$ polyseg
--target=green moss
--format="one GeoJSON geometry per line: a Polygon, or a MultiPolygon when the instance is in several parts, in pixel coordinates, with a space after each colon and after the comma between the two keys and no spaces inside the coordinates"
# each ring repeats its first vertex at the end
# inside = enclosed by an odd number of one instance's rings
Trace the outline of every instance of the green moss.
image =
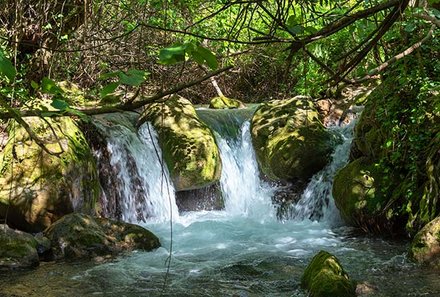
{"type": "Polygon", "coordinates": [[[416,235],[412,241],[409,252],[409,257],[416,262],[431,266],[440,267],[440,217],[436,218],[424,226],[416,235]]]}
{"type": "Polygon", "coordinates": [[[140,249],[150,251],[156,248],[160,247],[159,239],[151,232],[139,226],[135,225],[103,218],[96,218],[87,215],[76,213],[64,216],[43,232],[50,239],[54,252],[56,258],[84,258],[93,257],[99,255],[114,255],[126,250],[140,249]]]}
{"type": "Polygon", "coordinates": [[[220,155],[213,135],[209,128],[203,123],[199,119],[193,106],[188,100],[176,96],[163,103],[157,103],[146,106],[146,109],[139,123],[150,121],[158,132],[160,145],[163,152],[164,158],[171,175],[174,184],[177,190],[187,190],[205,187],[218,181],[220,177],[221,169],[220,155]]]}
{"type": "Polygon", "coordinates": [[[39,264],[37,249],[38,242],[29,234],[11,229],[5,225],[0,225],[0,268],[20,268],[33,267],[39,264]]]}
{"type": "Polygon", "coordinates": [[[255,112],[252,121],[252,139],[260,167],[263,173],[272,179],[284,179],[288,180],[297,179],[302,179],[306,180],[321,169],[328,163],[330,155],[334,146],[338,139],[326,130],[319,119],[318,113],[311,101],[303,98],[295,98],[288,100],[274,100],[264,104],[255,112]]]}
{"type": "Polygon", "coordinates": [[[218,109],[229,109],[244,108],[245,106],[240,100],[228,98],[223,96],[219,96],[219,97],[212,98],[210,102],[209,108],[218,109]]]}
{"type": "Polygon", "coordinates": [[[365,218],[372,219],[380,214],[384,206],[387,201],[378,189],[380,186],[380,172],[377,171],[377,167],[368,158],[362,157],[352,162],[338,172],[334,178],[333,189],[333,195],[335,203],[344,219],[351,224],[359,226],[363,226],[365,222],[362,220],[365,218]]]}
{"type": "Polygon", "coordinates": [[[13,220],[8,220],[14,226],[27,231],[37,232],[42,230],[63,215],[74,210],[93,212],[100,191],[95,162],[94,158],[83,134],[72,119],[67,117],[63,118],[43,120],[31,117],[26,120],[38,137],[43,140],[47,149],[60,156],[51,155],[46,152],[32,140],[26,131],[16,123],[11,121],[9,125],[9,140],[4,150],[0,155],[1,162],[0,191],[0,218],[6,214],[5,206],[9,204],[11,213],[14,213],[13,220]]]}
{"type": "Polygon", "coordinates": [[[355,297],[355,284],[350,280],[348,275],[344,270],[337,258],[329,253],[321,250],[317,255],[315,255],[306,269],[301,280],[302,287],[308,290],[311,297],[355,297]]]}

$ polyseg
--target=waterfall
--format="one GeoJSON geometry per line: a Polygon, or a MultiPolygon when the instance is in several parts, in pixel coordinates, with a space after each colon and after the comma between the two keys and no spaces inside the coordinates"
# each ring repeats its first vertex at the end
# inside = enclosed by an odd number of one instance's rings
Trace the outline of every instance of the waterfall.
{"type": "Polygon", "coordinates": [[[274,217],[274,208],[271,202],[272,188],[260,180],[258,166],[252,144],[250,130],[250,121],[245,121],[240,128],[241,133],[238,138],[227,140],[216,133],[216,137],[222,160],[223,169],[220,182],[222,191],[225,201],[225,210],[230,213],[236,215],[243,215],[261,218],[261,219],[274,217]]]}
{"type": "Polygon", "coordinates": [[[228,215],[239,216],[258,218],[262,220],[275,218],[275,210],[271,202],[271,198],[273,190],[269,185],[261,181],[258,166],[252,144],[250,129],[250,120],[258,105],[252,105],[246,108],[225,110],[199,109],[197,111],[198,116],[213,130],[220,153],[222,164],[222,172],[220,182],[222,194],[225,202],[225,210],[228,215]]]}
{"type": "MultiPolygon", "coordinates": [[[[160,221],[169,220],[171,215],[176,218],[178,214],[175,198],[174,188],[170,181],[169,175],[166,166],[162,166],[161,151],[157,139],[157,135],[153,127],[148,122],[141,126],[138,133],[131,122],[122,115],[95,117],[94,122],[95,126],[103,133],[107,144],[106,149],[108,153],[109,165],[107,169],[113,171],[109,173],[116,176],[114,183],[107,183],[108,188],[104,188],[104,204],[108,195],[116,195],[115,202],[119,204],[120,210],[120,219],[129,222],[145,222],[148,218],[160,221]]],[[[97,154],[98,162],[105,162],[101,152],[97,154]]]]}
{"type": "Polygon", "coordinates": [[[332,223],[338,223],[340,219],[338,210],[335,207],[332,195],[332,187],[334,177],[337,171],[345,165],[348,161],[351,144],[353,136],[353,128],[355,124],[355,119],[349,124],[341,127],[337,126],[330,127],[333,133],[339,134],[343,142],[336,147],[333,153],[331,162],[321,171],[314,175],[303,192],[298,202],[289,209],[289,218],[297,220],[311,219],[312,220],[323,220],[332,223]]]}
{"type": "MultiPolygon", "coordinates": [[[[154,128],[147,122],[136,132],[133,119],[121,114],[109,116],[97,116],[94,121],[95,125],[105,138],[108,166],[100,167],[101,182],[104,191],[103,204],[116,205],[120,213],[112,215],[108,213],[103,214],[130,222],[144,222],[148,220],[166,221],[172,216],[177,220],[179,215],[174,190],[169,177],[168,171],[161,158],[161,152],[154,128]]],[[[256,218],[261,221],[274,220],[276,216],[276,208],[271,201],[278,188],[261,180],[250,132],[250,120],[256,107],[239,110],[217,110],[197,109],[198,116],[213,130],[219,150],[222,162],[222,172],[220,180],[220,186],[224,202],[226,215],[256,218]]],[[[299,221],[307,219],[313,220],[336,221],[339,216],[331,196],[333,178],[337,170],[347,163],[352,137],[353,122],[347,126],[330,128],[332,132],[340,135],[343,140],[342,144],[336,147],[330,163],[312,178],[296,203],[288,207],[285,218],[299,221]]],[[[98,163],[104,164],[106,160],[104,150],[97,152],[98,163]]]]}

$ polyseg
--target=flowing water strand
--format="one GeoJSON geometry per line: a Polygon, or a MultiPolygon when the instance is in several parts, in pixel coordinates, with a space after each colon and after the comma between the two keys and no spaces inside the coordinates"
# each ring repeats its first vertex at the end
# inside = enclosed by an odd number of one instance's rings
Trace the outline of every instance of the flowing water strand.
{"type": "MultiPolygon", "coordinates": [[[[162,175],[161,160],[157,157],[162,155],[157,142],[157,134],[148,122],[139,129],[139,135],[133,127],[126,124],[118,124],[117,120],[113,121],[106,119],[106,121],[96,121],[96,126],[105,133],[112,168],[117,177],[118,182],[111,191],[117,191],[121,209],[121,220],[134,223],[149,220],[167,221],[170,217],[171,211],[174,216],[178,216],[178,212],[175,200],[173,185],[169,183],[169,178],[165,178],[164,184],[169,190],[161,188],[162,175]],[[171,199],[172,203],[168,203],[171,199]]],[[[168,175],[166,168],[164,173],[168,175]]]]}
{"type": "Polygon", "coordinates": [[[274,208],[271,203],[272,189],[260,180],[258,166],[252,144],[250,130],[250,122],[246,120],[241,127],[241,133],[236,139],[227,139],[223,138],[216,132],[216,137],[222,161],[222,173],[220,181],[223,196],[225,200],[225,209],[227,213],[235,215],[241,215],[255,217],[262,219],[274,218],[274,208]]]}
{"type": "Polygon", "coordinates": [[[311,180],[302,194],[300,200],[289,210],[291,219],[300,220],[308,219],[325,221],[332,224],[340,223],[339,213],[334,204],[332,193],[333,180],[336,172],[348,162],[351,144],[353,137],[353,128],[355,124],[353,120],[350,124],[342,127],[336,126],[330,128],[333,133],[337,133],[342,139],[342,143],[336,147],[332,156],[332,161],[322,170],[313,176],[311,180]]]}

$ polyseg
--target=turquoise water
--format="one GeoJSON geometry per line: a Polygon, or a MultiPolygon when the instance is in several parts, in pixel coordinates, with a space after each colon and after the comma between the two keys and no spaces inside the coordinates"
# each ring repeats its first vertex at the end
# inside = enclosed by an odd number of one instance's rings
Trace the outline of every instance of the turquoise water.
{"type": "MultiPolygon", "coordinates": [[[[260,180],[249,132],[249,124],[243,116],[239,121],[232,117],[238,125],[226,139],[217,133],[217,143],[220,149],[224,168],[220,183],[225,200],[225,210],[177,213],[174,192],[171,184],[161,183],[160,160],[154,160],[155,149],[152,145],[155,135],[142,128],[138,136],[133,130],[120,127],[125,136],[109,135],[108,150],[112,153],[111,160],[113,168],[119,168],[120,188],[115,188],[123,204],[123,217],[130,221],[136,221],[140,210],[150,203],[147,208],[150,218],[143,217],[138,223],[152,231],[161,239],[162,247],[150,253],[137,251],[112,259],[98,258],[80,262],[42,263],[40,267],[27,271],[0,272],[0,297],[55,296],[128,296],[308,296],[300,287],[301,275],[312,257],[320,250],[326,250],[336,255],[350,276],[363,285],[365,293],[361,296],[397,297],[410,296],[440,296],[440,279],[437,271],[417,266],[406,259],[408,244],[404,241],[394,241],[365,236],[342,224],[332,201],[330,189],[334,173],[347,159],[349,149],[351,127],[345,127],[339,131],[346,141],[335,150],[332,163],[315,176],[303,194],[298,204],[291,209],[289,218],[282,221],[276,218],[276,210],[270,201],[275,187],[260,180]],[[129,168],[126,160],[128,155],[132,156],[132,163],[129,168]],[[146,162],[142,154],[149,154],[150,161],[146,162]],[[137,197],[143,193],[154,197],[137,197]],[[319,217],[319,221],[311,221],[310,217],[319,217]],[[137,179],[136,183],[131,182],[133,177],[137,179]]],[[[110,131],[116,131],[113,123],[110,131]]]]}

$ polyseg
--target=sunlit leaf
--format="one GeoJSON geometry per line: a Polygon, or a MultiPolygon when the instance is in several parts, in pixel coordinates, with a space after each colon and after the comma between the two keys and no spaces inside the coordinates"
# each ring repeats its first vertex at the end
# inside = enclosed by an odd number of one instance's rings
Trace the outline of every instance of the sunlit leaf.
{"type": "Polygon", "coordinates": [[[61,99],[53,99],[51,105],[53,107],[59,110],[63,111],[69,108],[69,104],[65,101],[61,99]]]}
{"type": "Polygon", "coordinates": [[[159,57],[159,61],[160,63],[165,65],[169,65],[184,61],[185,59],[185,54],[186,46],[182,44],[179,44],[160,50],[159,57]]]}
{"type": "Polygon", "coordinates": [[[106,96],[111,93],[113,93],[120,84],[119,82],[112,82],[105,86],[100,92],[100,94],[101,98],[106,96]]]}
{"type": "Polygon", "coordinates": [[[140,86],[146,79],[149,73],[141,70],[135,69],[131,69],[125,73],[119,73],[120,83],[131,86],[140,86]]]}
{"type": "Polygon", "coordinates": [[[63,93],[62,89],[58,87],[54,81],[46,77],[42,79],[41,86],[42,91],[49,94],[59,94],[63,93]]]}
{"type": "Polygon", "coordinates": [[[192,56],[199,64],[204,63],[206,63],[210,68],[214,70],[218,68],[218,63],[217,59],[213,53],[209,50],[206,48],[201,46],[197,46],[196,51],[192,52],[192,56]]]}
{"type": "Polygon", "coordinates": [[[5,57],[2,51],[0,51],[0,74],[1,74],[7,77],[10,81],[14,80],[14,79],[16,75],[16,70],[14,66],[10,60],[5,57]]]}

